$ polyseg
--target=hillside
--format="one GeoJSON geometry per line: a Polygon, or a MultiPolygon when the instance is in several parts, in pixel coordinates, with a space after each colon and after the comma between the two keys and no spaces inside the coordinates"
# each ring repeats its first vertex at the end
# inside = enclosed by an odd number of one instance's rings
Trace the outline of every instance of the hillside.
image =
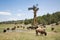
{"type": "MultiPolygon", "coordinates": [[[[56,13],[49,14],[49,13],[45,15],[41,16],[38,16],[37,19],[38,24],[50,24],[54,23],[58,24],[58,23],[60,20],[60,12],[54,12],[56,13]]],[[[12,24],[16,23],[20,24],[24,22],[26,24],[31,24],[29,23],[33,24],[33,19],[24,19],[26,20],[22,20],[12,21],[8,21],[0,22],[0,24],[3,23],[8,24],[12,24]]]]}

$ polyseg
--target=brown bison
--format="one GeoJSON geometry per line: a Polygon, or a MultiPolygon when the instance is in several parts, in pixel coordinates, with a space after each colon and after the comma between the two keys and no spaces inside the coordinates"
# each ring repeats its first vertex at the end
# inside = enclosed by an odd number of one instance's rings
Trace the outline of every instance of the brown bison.
{"type": "Polygon", "coordinates": [[[25,29],[24,25],[23,28],[24,29],[25,29]]]}
{"type": "Polygon", "coordinates": [[[13,30],[15,30],[15,28],[10,29],[13,30]]]}
{"type": "Polygon", "coordinates": [[[16,27],[19,28],[19,26],[16,27]]]}
{"type": "Polygon", "coordinates": [[[41,28],[37,28],[36,31],[36,35],[38,35],[38,33],[43,34],[44,34],[46,37],[47,33],[44,28],[40,27],[41,28]]]}
{"type": "Polygon", "coordinates": [[[55,30],[53,29],[55,28],[51,28],[51,31],[55,30]]]}
{"type": "Polygon", "coordinates": [[[55,27],[54,29],[54,25],[51,26],[51,31],[54,31],[55,27]]]}
{"type": "Polygon", "coordinates": [[[16,28],[16,26],[15,26],[10,30],[15,30],[16,28]]]}
{"type": "Polygon", "coordinates": [[[45,27],[47,26],[43,25],[44,28],[47,28],[45,27]]]}
{"type": "Polygon", "coordinates": [[[16,29],[16,26],[13,27],[16,29]]]}
{"type": "Polygon", "coordinates": [[[39,26],[32,27],[34,26],[30,26],[26,28],[29,29],[37,29],[38,27],[39,26]]]}
{"type": "Polygon", "coordinates": [[[8,27],[7,30],[10,30],[8,27]]]}
{"type": "Polygon", "coordinates": [[[3,31],[5,34],[6,30],[6,29],[4,29],[3,31]]]}

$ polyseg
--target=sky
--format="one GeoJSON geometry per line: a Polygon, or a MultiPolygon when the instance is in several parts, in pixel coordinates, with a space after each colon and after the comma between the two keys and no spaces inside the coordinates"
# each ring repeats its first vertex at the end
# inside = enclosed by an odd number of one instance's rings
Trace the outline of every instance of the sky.
{"type": "Polygon", "coordinates": [[[0,22],[5,21],[18,20],[23,20],[33,18],[34,14],[33,15],[33,10],[28,10],[28,8],[33,7],[33,5],[39,4],[38,5],[37,7],[40,9],[37,11],[37,16],[47,15],[45,14],[50,13],[51,14],[58,11],[60,11],[60,0],[0,0],[0,22]]]}

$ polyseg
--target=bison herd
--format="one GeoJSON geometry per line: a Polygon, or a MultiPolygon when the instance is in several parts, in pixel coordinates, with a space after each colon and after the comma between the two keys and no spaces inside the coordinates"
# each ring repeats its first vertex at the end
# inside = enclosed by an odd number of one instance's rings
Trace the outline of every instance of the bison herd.
{"type": "MultiPolygon", "coordinates": [[[[36,34],[37,36],[39,32],[41,35],[45,35],[46,37],[47,33],[46,30],[46,26],[44,25],[40,27],[36,26],[30,26],[25,29],[31,30],[29,29],[35,29],[36,34]]],[[[15,26],[11,28],[7,28],[3,30],[4,33],[8,31],[9,30],[15,30],[15,29],[20,27],[24,29],[26,27],[19,26],[15,26]]],[[[51,30],[52,32],[54,29],[54,27],[52,27],[51,30]]]]}
{"type": "Polygon", "coordinates": [[[3,30],[4,33],[8,31],[8,30],[12,30],[12,31],[16,29],[17,28],[19,28],[19,26],[15,26],[11,28],[7,28],[3,30]]]}

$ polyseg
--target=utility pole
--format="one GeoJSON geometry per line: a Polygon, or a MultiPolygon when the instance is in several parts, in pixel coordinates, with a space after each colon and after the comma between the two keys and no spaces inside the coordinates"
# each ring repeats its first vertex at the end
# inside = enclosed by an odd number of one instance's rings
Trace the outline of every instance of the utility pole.
{"type": "Polygon", "coordinates": [[[37,25],[37,21],[36,14],[39,9],[40,8],[37,8],[38,5],[35,6],[34,4],[33,7],[28,8],[28,10],[33,10],[34,14],[33,24],[34,26],[37,25]]]}

